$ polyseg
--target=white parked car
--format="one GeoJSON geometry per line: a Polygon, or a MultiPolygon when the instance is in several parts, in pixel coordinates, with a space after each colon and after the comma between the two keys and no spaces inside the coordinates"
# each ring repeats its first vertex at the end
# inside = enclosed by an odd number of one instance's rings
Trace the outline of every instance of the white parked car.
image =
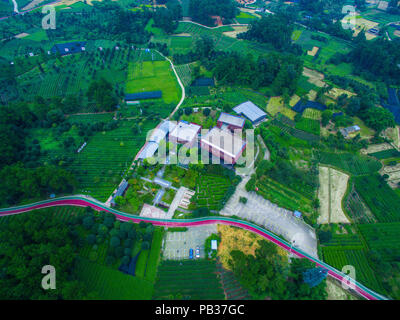
{"type": "Polygon", "coordinates": [[[200,249],[198,245],[196,248],[196,258],[200,258],[200,249]]]}

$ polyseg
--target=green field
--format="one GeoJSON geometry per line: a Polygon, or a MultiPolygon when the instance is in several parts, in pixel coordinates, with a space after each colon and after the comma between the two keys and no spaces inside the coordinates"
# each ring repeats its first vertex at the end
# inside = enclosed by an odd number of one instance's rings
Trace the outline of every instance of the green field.
{"type": "Polygon", "coordinates": [[[162,90],[162,100],[166,103],[177,103],[181,96],[181,90],[174,74],[168,61],[145,61],[141,63],[129,63],[128,74],[126,85],[126,93],[135,93],[149,91],[155,91],[162,90]]]}
{"type": "Polygon", "coordinates": [[[151,299],[153,292],[153,284],[149,281],[136,277],[130,276],[109,267],[99,265],[84,258],[78,258],[76,265],[76,272],[78,279],[85,283],[87,286],[88,290],[96,292],[99,296],[98,298],[108,300],[146,300],[151,299]]]}
{"type": "Polygon", "coordinates": [[[320,121],[311,119],[309,118],[303,117],[299,120],[301,121],[296,122],[295,128],[311,133],[318,136],[320,135],[320,121]]]}
{"type": "Polygon", "coordinates": [[[154,282],[156,275],[159,262],[163,236],[163,229],[161,228],[156,228],[154,231],[150,251],[148,255],[146,271],[145,275],[145,279],[154,282]]]}
{"type": "Polygon", "coordinates": [[[308,198],[301,194],[271,179],[267,178],[257,182],[258,191],[257,192],[265,198],[278,205],[282,207],[286,208],[290,210],[298,210],[305,213],[311,213],[312,209],[312,201],[308,198]]]}
{"type": "Polygon", "coordinates": [[[358,226],[364,238],[366,239],[368,247],[372,250],[375,250],[381,253],[385,260],[390,261],[399,261],[400,257],[400,240],[399,236],[400,228],[400,223],[379,223],[375,224],[365,224],[358,226]]]}
{"type": "Polygon", "coordinates": [[[355,269],[355,276],[357,281],[359,281],[370,288],[378,291],[382,291],[381,287],[375,276],[374,272],[369,265],[368,262],[365,251],[362,249],[343,249],[340,247],[331,246],[322,248],[323,254],[323,260],[330,265],[340,270],[347,265],[353,266],[355,269]]]}
{"type": "MultiPolygon", "coordinates": [[[[82,138],[77,135],[77,129],[72,125],[71,129],[60,137],[48,129],[34,129],[31,135],[39,141],[41,148],[44,152],[40,159],[41,163],[49,163],[58,157],[66,157],[73,162],[64,164],[60,161],[56,164],[64,166],[74,174],[78,181],[78,193],[82,193],[89,194],[101,201],[105,201],[122,179],[123,175],[130,166],[136,154],[145,142],[147,131],[154,128],[156,124],[152,121],[146,121],[141,125],[142,130],[140,134],[132,135],[132,128],[136,121],[123,120],[118,122],[118,126],[115,130],[93,133],[95,134],[88,139],[86,147],[79,153],[75,152],[66,152],[62,145],[62,140],[68,136],[72,136],[79,142],[82,138]]],[[[97,114],[95,115],[78,115],[69,117],[68,120],[71,124],[85,122],[91,122],[102,121],[107,122],[112,121],[112,114],[97,114]]]]}
{"type": "Polygon", "coordinates": [[[389,150],[378,151],[380,152],[370,153],[369,155],[374,157],[380,160],[390,158],[398,157],[400,156],[400,152],[395,149],[387,149],[389,150]]]}
{"type": "Polygon", "coordinates": [[[382,179],[377,174],[370,176],[362,176],[354,178],[356,190],[360,196],[371,210],[379,222],[395,222],[400,221],[400,197],[394,190],[390,188],[386,182],[382,182],[382,179]]]}
{"type": "Polygon", "coordinates": [[[153,299],[174,299],[211,300],[224,300],[224,295],[222,287],[217,275],[217,267],[215,261],[203,260],[185,260],[183,261],[164,261],[160,264],[158,272],[157,279],[154,289],[154,294],[153,299]]]}
{"type": "Polygon", "coordinates": [[[382,167],[381,163],[369,157],[348,153],[340,153],[320,152],[316,151],[318,152],[314,152],[314,156],[320,163],[330,165],[338,168],[350,173],[354,175],[360,175],[373,173],[378,171],[382,167]]]}
{"type": "Polygon", "coordinates": [[[236,16],[236,20],[241,24],[248,24],[256,19],[258,19],[259,18],[249,13],[241,11],[239,15],[236,16]]]}

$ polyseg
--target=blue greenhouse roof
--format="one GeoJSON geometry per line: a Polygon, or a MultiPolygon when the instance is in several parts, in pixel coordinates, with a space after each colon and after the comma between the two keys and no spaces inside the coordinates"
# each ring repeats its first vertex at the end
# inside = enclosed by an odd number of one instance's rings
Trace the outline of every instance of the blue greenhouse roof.
{"type": "Polygon", "coordinates": [[[126,94],[125,96],[125,100],[127,101],[131,101],[149,99],[157,99],[162,97],[162,91],[148,91],[146,92],[142,92],[126,94]]]}
{"type": "Polygon", "coordinates": [[[247,101],[243,103],[242,103],[232,109],[238,114],[241,114],[248,118],[253,123],[258,121],[266,117],[266,113],[258,107],[252,102],[251,101],[247,101]]]}
{"type": "Polygon", "coordinates": [[[86,42],[80,42],[76,41],[78,42],[72,42],[59,44],[55,44],[51,49],[50,51],[54,54],[58,52],[62,55],[72,54],[81,52],[85,50],[85,48],[86,42]]]}
{"type": "Polygon", "coordinates": [[[320,103],[312,101],[305,101],[299,100],[296,104],[292,109],[293,110],[299,113],[302,113],[305,109],[310,108],[316,109],[322,111],[326,110],[327,109],[326,105],[324,105],[320,103]]]}

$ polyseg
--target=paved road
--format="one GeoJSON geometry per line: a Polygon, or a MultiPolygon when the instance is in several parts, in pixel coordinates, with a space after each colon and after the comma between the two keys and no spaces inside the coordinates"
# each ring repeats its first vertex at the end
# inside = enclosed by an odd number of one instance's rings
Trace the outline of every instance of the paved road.
{"type": "MultiPolygon", "coordinates": [[[[143,221],[157,226],[172,227],[191,227],[205,225],[221,224],[238,227],[253,232],[274,243],[289,252],[301,258],[305,258],[313,262],[319,267],[327,269],[329,276],[339,281],[346,281],[348,276],[325,263],[315,258],[298,248],[290,246],[291,244],[265,229],[249,222],[237,219],[219,216],[213,217],[206,217],[194,219],[158,219],[142,217],[122,212],[112,208],[109,208],[99,201],[88,196],[82,195],[70,196],[46,200],[22,206],[0,209],[0,216],[12,215],[48,207],[59,206],[74,206],[85,207],[89,206],[98,211],[106,211],[114,214],[119,221],[130,221],[137,223],[143,221]]],[[[369,300],[387,300],[387,298],[377,293],[354,280],[351,280],[351,286],[354,292],[369,300]]]]}

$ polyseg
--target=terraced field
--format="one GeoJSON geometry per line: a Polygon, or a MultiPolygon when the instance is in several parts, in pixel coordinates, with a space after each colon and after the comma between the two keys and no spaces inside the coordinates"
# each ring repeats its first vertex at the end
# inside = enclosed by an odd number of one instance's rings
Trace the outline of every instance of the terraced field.
{"type": "Polygon", "coordinates": [[[355,271],[355,279],[364,283],[370,287],[381,291],[381,287],[377,280],[373,271],[369,265],[368,262],[365,251],[362,249],[343,249],[340,247],[330,246],[328,247],[323,247],[323,260],[327,263],[331,265],[340,270],[345,266],[349,265],[354,267],[355,271]]]}
{"type": "Polygon", "coordinates": [[[225,298],[222,286],[217,274],[217,267],[215,261],[203,260],[188,260],[180,261],[166,260],[161,263],[158,270],[157,280],[155,286],[153,299],[166,299],[173,298],[178,299],[205,300],[222,300],[225,298]]]}
{"type": "Polygon", "coordinates": [[[76,265],[76,273],[80,281],[84,282],[89,290],[95,292],[95,297],[97,298],[109,300],[144,300],[151,299],[153,291],[153,284],[146,280],[128,275],[109,267],[99,265],[84,258],[78,258],[76,265]]]}

